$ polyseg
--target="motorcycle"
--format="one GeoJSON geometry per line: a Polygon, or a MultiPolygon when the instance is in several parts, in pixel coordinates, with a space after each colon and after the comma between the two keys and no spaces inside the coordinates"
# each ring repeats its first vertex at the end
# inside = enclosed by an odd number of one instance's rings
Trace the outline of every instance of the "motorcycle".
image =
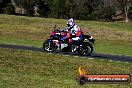
{"type": "MultiPolygon", "coordinates": [[[[65,39],[65,41],[63,41],[59,39],[66,35],[67,31],[56,29],[56,24],[55,27],[53,31],[51,32],[50,37],[50,38],[46,40],[43,44],[43,49],[48,52],[53,52],[57,50],[61,51],[62,52],[71,52],[75,53],[76,51],[82,56],[84,56],[91,55],[91,54],[93,51],[93,47],[95,40],[92,36],[86,35],[84,35],[84,39],[80,41],[78,42],[80,43],[77,42],[70,45],[68,43],[65,39]]],[[[73,36],[70,37],[73,38],[73,36]]]]}

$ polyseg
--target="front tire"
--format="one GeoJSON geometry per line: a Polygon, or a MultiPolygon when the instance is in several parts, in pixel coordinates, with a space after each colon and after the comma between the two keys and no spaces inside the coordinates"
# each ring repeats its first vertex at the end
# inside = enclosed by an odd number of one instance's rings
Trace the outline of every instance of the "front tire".
{"type": "Polygon", "coordinates": [[[56,50],[57,48],[56,44],[51,40],[47,39],[49,40],[46,40],[43,44],[43,49],[48,52],[52,52],[56,50]]]}

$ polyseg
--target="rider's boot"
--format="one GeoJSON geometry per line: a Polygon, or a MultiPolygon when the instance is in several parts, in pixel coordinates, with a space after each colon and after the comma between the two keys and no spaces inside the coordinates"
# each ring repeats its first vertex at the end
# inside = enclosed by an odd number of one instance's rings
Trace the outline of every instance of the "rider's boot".
{"type": "Polygon", "coordinates": [[[78,46],[74,45],[72,45],[71,49],[73,54],[74,52],[75,54],[76,49],[77,51],[78,46]]]}

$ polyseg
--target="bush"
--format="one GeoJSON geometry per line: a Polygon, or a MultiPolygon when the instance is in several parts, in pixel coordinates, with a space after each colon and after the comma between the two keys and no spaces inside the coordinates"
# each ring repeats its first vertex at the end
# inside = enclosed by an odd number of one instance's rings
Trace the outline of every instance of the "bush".
{"type": "Polygon", "coordinates": [[[99,18],[104,19],[106,21],[112,21],[112,19],[115,14],[115,8],[113,7],[108,6],[106,7],[102,7],[102,8],[99,13],[99,18]]]}
{"type": "Polygon", "coordinates": [[[129,9],[129,11],[128,15],[129,19],[131,19],[132,21],[132,5],[129,9]]]}
{"type": "Polygon", "coordinates": [[[6,14],[15,14],[15,8],[12,3],[8,3],[5,8],[2,9],[3,13],[6,14]]]}

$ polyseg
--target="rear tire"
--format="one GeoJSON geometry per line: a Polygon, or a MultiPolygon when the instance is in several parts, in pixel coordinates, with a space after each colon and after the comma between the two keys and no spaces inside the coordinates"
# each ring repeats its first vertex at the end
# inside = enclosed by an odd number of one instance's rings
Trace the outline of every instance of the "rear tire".
{"type": "Polygon", "coordinates": [[[84,42],[83,45],[78,48],[78,53],[82,56],[90,56],[93,51],[93,46],[89,43],[88,42],[84,42]]]}
{"type": "Polygon", "coordinates": [[[43,49],[48,52],[52,52],[56,50],[57,49],[57,45],[51,40],[47,39],[49,40],[46,40],[43,44],[43,49]]]}

